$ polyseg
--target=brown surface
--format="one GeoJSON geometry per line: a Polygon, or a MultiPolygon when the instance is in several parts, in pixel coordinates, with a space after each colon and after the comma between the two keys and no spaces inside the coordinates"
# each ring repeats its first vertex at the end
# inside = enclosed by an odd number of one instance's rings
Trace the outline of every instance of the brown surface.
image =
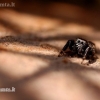
{"type": "MultiPolygon", "coordinates": [[[[74,38],[78,36],[93,41],[98,49],[98,58],[100,53],[99,49],[100,45],[100,16],[99,11],[95,10],[85,9],[78,7],[70,5],[60,4],[50,4],[49,6],[45,6],[41,11],[45,10],[46,16],[42,15],[38,15],[39,11],[37,14],[31,13],[31,14],[23,12],[19,12],[15,10],[11,10],[5,9],[0,10],[0,67],[0,87],[15,87],[16,89],[15,93],[0,93],[0,98],[3,100],[100,100],[100,58],[94,63],[87,66],[81,64],[82,59],[76,58],[70,58],[64,57],[58,58],[57,55],[68,39],[74,38]]],[[[33,8],[33,12],[37,9],[33,8]]],[[[27,10],[31,10],[28,7],[27,10]]],[[[37,4],[37,8],[39,8],[38,6],[37,4]]]]}

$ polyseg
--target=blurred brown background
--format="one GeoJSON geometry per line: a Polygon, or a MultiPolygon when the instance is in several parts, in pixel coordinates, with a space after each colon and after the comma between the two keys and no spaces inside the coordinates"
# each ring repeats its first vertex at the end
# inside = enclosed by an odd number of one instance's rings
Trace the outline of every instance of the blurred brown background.
{"type": "MultiPolygon", "coordinates": [[[[62,48],[64,46],[68,39],[73,39],[77,37],[80,37],[95,42],[98,53],[97,54],[100,58],[100,1],[98,0],[27,0],[1,0],[0,3],[0,88],[8,88],[15,87],[15,93],[10,93],[0,92],[0,98],[3,100],[100,100],[100,61],[99,59],[94,63],[88,66],[81,63],[82,59],[78,58],[72,58],[64,57],[58,58],[57,56],[62,48]],[[11,4],[11,2],[15,3],[15,7],[2,7],[1,4],[4,3],[11,4]]],[[[85,64],[88,61],[84,61],[85,64]]]]}

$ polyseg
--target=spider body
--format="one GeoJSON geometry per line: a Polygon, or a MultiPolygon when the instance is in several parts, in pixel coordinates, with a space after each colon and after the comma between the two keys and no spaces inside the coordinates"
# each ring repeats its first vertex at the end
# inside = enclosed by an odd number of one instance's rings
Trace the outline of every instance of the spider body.
{"type": "Polygon", "coordinates": [[[90,61],[87,63],[91,63],[95,61],[97,61],[95,60],[99,57],[96,56],[96,51],[95,44],[90,41],[85,40],[85,39],[78,38],[74,40],[68,40],[68,41],[65,45],[61,51],[58,56],[59,57],[66,55],[70,56],[74,56],[81,57],[84,61],[84,59],[88,59],[90,61]],[[68,50],[69,47],[69,52],[68,50]]]}

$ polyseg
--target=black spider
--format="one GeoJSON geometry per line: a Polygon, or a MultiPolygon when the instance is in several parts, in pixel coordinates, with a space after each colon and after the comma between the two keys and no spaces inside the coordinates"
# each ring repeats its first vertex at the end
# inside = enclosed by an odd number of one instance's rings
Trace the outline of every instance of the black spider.
{"type": "MultiPolygon", "coordinates": [[[[95,61],[97,61],[95,60],[99,57],[96,56],[96,49],[95,44],[90,41],[84,40],[86,39],[78,38],[74,40],[68,40],[68,41],[63,48],[59,54],[58,57],[64,56],[65,55],[73,57],[73,56],[80,57],[84,60],[84,59],[88,59],[89,60],[88,64],[93,63],[95,61]],[[68,50],[69,47],[69,52],[68,50]]],[[[82,60],[81,64],[83,62],[82,60]]]]}

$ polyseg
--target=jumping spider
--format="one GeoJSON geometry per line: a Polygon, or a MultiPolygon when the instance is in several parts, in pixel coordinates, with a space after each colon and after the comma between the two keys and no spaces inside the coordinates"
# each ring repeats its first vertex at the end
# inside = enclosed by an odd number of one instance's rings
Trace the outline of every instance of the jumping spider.
{"type": "Polygon", "coordinates": [[[81,63],[81,65],[86,58],[88,61],[88,63],[86,64],[88,64],[92,63],[96,61],[97,58],[98,60],[98,57],[96,55],[96,51],[95,44],[90,41],[84,40],[86,39],[78,38],[74,40],[68,40],[68,41],[63,48],[59,54],[58,57],[65,56],[63,55],[67,56],[65,55],[69,56],[74,57],[72,56],[81,57],[83,59],[81,63]],[[69,47],[69,52],[68,50],[69,47]]]}

